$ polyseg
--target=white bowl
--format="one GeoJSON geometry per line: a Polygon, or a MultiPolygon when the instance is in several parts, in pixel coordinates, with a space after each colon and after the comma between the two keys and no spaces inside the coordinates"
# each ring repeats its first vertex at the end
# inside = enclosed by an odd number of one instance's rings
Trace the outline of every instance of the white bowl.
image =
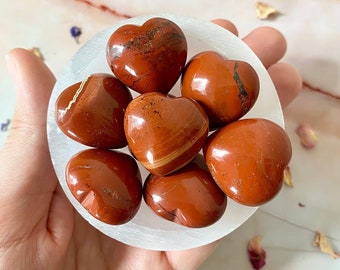
{"type": "MultiPolygon", "coordinates": [[[[165,14],[137,17],[122,21],[98,34],[83,46],[73,57],[66,66],[62,74],[58,79],[53,91],[49,106],[48,117],[48,140],[53,164],[60,183],[69,200],[82,217],[87,220],[90,224],[108,236],[124,243],[142,248],[156,250],[176,250],[192,248],[210,243],[225,236],[242,224],[256,211],[257,207],[249,207],[241,205],[229,199],[226,211],[222,218],[209,227],[196,229],[188,228],[163,219],[154,214],[143,201],[140,209],[136,216],[127,224],[115,226],[106,224],[92,217],[72,195],[66,183],[65,176],[65,168],[68,161],[76,152],[88,148],[72,140],[63,134],[57,127],[54,116],[54,108],[57,97],[68,86],[82,80],[90,74],[101,72],[112,74],[106,60],[106,44],[111,34],[118,28],[126,24],[133,24],[140,25],[152,17],[161,17],[169,19],[176,23],[183,31],[187,39],[188,45],[188,60],[196,53],[207,50],[214,50],[222,54],[229,59],[246,61],[252,65],[259,75],[260,81],[260,91],[258,99],[255,105],[244,118],[255,117],[262,117],[273,121],[283,126],[283,117],[280,104],[273,84],[266,70],[260,61],[241,39],[213,23],[192,18],[165,14]]],[[[170,93],[180,95],[179,83],[177,83],[170,93]]],[[[143,181],[149,173],[139,164],[143,181]]],[[[129,153],[128,148],[123,148],[122,152],[129,153]]],[[[133,96],[138,95],[132,91],[133,96]]]]}

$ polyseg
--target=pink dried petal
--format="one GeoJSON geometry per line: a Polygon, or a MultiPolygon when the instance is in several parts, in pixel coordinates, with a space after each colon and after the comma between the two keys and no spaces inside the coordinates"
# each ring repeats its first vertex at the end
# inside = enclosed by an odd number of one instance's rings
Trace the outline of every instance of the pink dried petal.
{"type": "Polygon", "coordinates": [[[317,145],[318,141],[318,137],[316,133],[309,124],[303,123],[298,126],[296,130],[296,134],[300,137],[300,141],[303,147],[307,148],[305,149],[310,149],[315,147],[317,145]]]}
{"type": "Polygon", "coordinates": [[[248,255],[250,262],[252,265],[253,269],[259,270],[260,269],[265,265],[266,261],[265,262],[266,257],[266,253],[264,249],[262,247],[260,242],[261,242],[262,237],[260,236],[256,236],[248,242],[248,255]]]}

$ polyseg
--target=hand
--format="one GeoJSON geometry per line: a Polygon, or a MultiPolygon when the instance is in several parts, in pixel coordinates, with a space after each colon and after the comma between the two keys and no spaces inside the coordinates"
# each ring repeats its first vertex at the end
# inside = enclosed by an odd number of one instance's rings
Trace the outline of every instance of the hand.
{"type": "MultiPolygon", "coordinates": [[[[8,66],[16,88],[16,107],[11,129],[6,143],[0,153],[0,218],[0,269],[7,269],[187,269],[195,269],[212,253],[218,242],[194,249],[174,252],[150,251],[137,248],[123,244],[107,237],[92,227],[75,212],[62,191],[60,187],[51,162],[48,148],[46,130],[46,117],[49,98],[55,82],[54,76],[41,60],[31,53],[23,49],[14,49],[7,56],[8,66]]],[[[286,45],[284,37],[274,29],[268,27],[256,29],[243,39],[259,57],[268,71],[275,85],[283,107],[287,105],[298,93],[301,87],[301,78],[297,71],[288,64],[277,63],[285,53],[286,45]]],[[[224,20],[216,20],[216,22],[237,35],[237,30],[233,24],[224,20]]]]}

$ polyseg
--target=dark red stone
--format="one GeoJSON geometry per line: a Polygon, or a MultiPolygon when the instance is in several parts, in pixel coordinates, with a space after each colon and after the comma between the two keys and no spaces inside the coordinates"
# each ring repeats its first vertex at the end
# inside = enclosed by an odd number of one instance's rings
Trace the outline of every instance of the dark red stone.
{"type": "Polygon", "coordinates": [[[149,175],[144,185],[143,193],[144,199],[150,208],[158,215],[173,222],[189,227],[196,228],[204,227],[214,224],[224,214],[227,203],[227,198],[214,181],[208,171],[197,164],[193,162],[178,171],[166,176],[161,176],[149,175]]]}
{"type": "Polygon", "coordinates": [[[68,163],[66,170],[66,180],[72,194],[92,216],[103,222],[114,225],[124,224],[133,218],[139,209],[142,197],[142,185],[140,172],[137,164],[131,156],[121,152],[99,149],[89,149],[81,152],[73,156],[68,163]]]}
{"type": "Polygon", "coordinates": [[[226,195],[232,199],[242,204],[252,206],[257,206],[265,203],[274,198],[281,189],[283,180],[283,172],[290,160],[292,154],[292,150],[290,140],[284,129],[273,122],[265,119],[255,118],[257,119],[245,119],[236,121],[218,130],[208,138],[204,148],[204,152],[206,163],[213,178],[226,195]]]}
{"type": "Polygon", "coordinates": [[[117,29],[111,36],[107,44],[107,60],[109,65],[115,76],[130,88],[140,93],[155,92],[161,92],[165,94],[169,92],[180,76],[185,64],[187,56],[187,43],[183,32],[175,23],[167,19],[161,18],[152,18],[144,23],[142,26],[132,25],[125,25],[117,29]]]}
{"type": "Polygon", "coordinates": [[[123,147],[127,145],[123,126],[125,110],[128,104],[132,99],[131,93],[121,82],[111,75],[107,74],[93,74],[82,81],[70,86],[63,91],[58,98],[55,105],[55,117],[58,127],[68,136],[76,141],[89,146],[106,149],[123,147]]]}
{"type": "Polygon", "coordinates": [[[218,53],[213,51],[206,51],[196,55],[190,60],[185,69],[184,75],[182,77],[182,95],[196,100],[202,105],[209,117],[211,127],[214,128],[223,126],[242,117],[252,108],[256,101],[259,93],[259,79],[257,74],[251,65],[243,61],[228,60],[218,53]]]}

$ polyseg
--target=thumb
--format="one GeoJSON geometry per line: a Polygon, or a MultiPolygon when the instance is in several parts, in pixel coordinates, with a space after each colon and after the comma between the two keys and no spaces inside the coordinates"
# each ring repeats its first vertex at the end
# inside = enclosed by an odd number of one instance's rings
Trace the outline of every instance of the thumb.
{"type": "Polygon", "coordinates": [[[22,254],[35,254],[32,258],[28,255],[28,260],[32,259],[44,262],[47,256],[54,256],[47,258],[52,262],[60,259],[68,244],[73,225],[72,210],[58,183],[49,154],[46,125],[49,99],[55,82],[54,76],[45,64],[34,54],[24,49],[13,49],[6,57],[9,71],[13,80],[16,92],[16,102],[13,120],[6,142],[0,152],[0,191],[0,214],[3,218],[0,223],[0,250],[4,247],[18,247],[14,254],[27,246],[18,244],[29,242],[29,249],[22,254]]]}
{"type": "Polygon", "coordinates": [[[23,199],[23,194],[32,194],[44,191],[50,191],[55,188],[56,182],[50,181],[38,181],[52,176],[48,172],[53,171],[50,159],[47,142],[46,125],[48,102],[56,79],[46,65],[35,54],[23,49],[12,49],[6,56],[9,72],[13,80],[16,93],[16,103],[11,128],[4,146],[0,153],[0,162],[2,166],[0,173],[0,188],[7,191],[0,196],[0,200],[4,200],[10,202],[19,196],[23,199]]]}
{"type": "MultiPolygon", "coordinates": [[[[16,104],[14,116],[12,123],[12,128],[16,130],[17,128],[26,133],[34,133],[40,137],[42,130],[45,134],[47,108],[52,89],[55,83],[55,77],[44,63],[34,54],[24,49],[12,49],[6,56],[7,65],[16,90],[16,104]]],[[[15,136],[16,132],[12,132],[11,136],[15,136]]]]}

